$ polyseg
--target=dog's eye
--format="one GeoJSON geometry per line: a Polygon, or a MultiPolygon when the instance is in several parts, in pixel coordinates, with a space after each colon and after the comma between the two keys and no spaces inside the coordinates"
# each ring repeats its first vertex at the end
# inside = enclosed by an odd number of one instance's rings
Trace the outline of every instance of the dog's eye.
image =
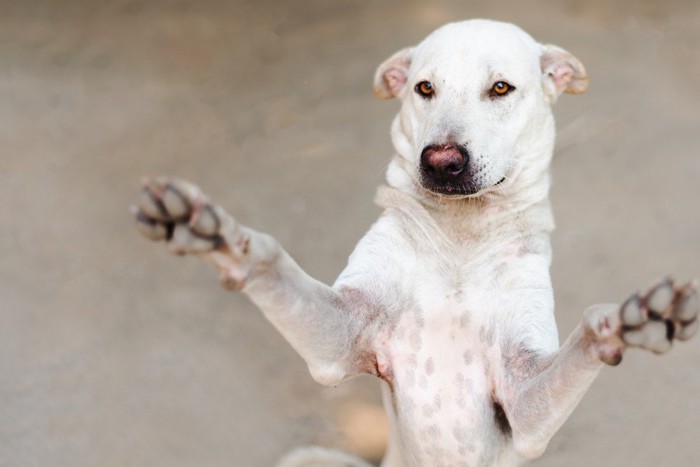
{"type": "Polygon", "coordinates": [[[425,98],[431,98],[434,94],[434,89],[432,85],[429,81],[422,81],[415,85],[415,92],[425,98]]]}
{"type": "Polygon", "coordinates": [[[491,96],[496,97],[500,97],[506,95],[516,89],[505,81],[500,81],[495,83],[492,87],[490,91],[491,96]]]}

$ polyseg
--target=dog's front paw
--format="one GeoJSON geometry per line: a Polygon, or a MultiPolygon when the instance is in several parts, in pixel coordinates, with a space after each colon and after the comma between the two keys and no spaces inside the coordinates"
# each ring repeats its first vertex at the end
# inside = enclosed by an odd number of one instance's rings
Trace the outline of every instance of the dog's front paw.
{"type": "Polygon", "coordinates": [[[670,279],[664,279],[650,288],[646,293],[632,295],[620,308],[620,314],[622,323],[621,337],[628,346],[644,348],[658,354],[663,353],[669,350],[674,339],[683,340],[689,339],[698,331],[698,314],[700,307],[697,290],[698,285],[696,281],[680,286],[676,284],[670,279]]]}
{"type": "Polygon", "coordinates": [[[152,179],[144,179],[138,206],[132,209],[136,218],[138,230],[145,236],[153,240],[165,240],[170,250],[175,254],[198,253],[205,253],[221,248],[225,242],[221,230],[222,219],[228,217],[225,212],[210,202],[197,186],[185,181],[163,177],[152,179]]]}
{"type": "Polygon", "coordinates": [[[622,306],[612,305],[595,305],[588,308],[584,314],[584,326],[591,340],[594,357],[610,365],[616,365],[620,363],[624,349],[628,347],[639,347],[660,354],[670,350],[673,339],[684,340],[690,339],[698,330],[698,313],[700,309],[696,281],[680,286],[669,279],[664,279],[651,287],[645,292],[632,295],[622,306]]]}
{"type": "Polygon", "coordinates": [[[195,254],[202,255],[221,270],[223,286],[232,289],[241,288],[248,271],[243,267],[248,251],[249,237],[243,234],[235,220],[219,206],[212,204],[197,186],[186,181],[164,177],[144,179],[138,205],[132,208],[138,230],[146,237],[152,240],[167,242],[168,247],[174,254],[195,254]]]}

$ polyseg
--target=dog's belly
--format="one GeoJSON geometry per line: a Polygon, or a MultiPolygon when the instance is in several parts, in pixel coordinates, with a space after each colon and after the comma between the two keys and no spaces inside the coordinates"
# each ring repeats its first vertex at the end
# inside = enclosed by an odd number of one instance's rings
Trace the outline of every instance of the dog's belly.
{"type": "Polygon", "coordinates": [[[509,427],[498,421],[498,409],[492,397],[492,383],[489,367],[490,356],[496,349],[494,331],[486,325],[482,325],[454,305],[433,314],[405,313],[399,321],[394,334],[387,343],[386,359],[391,372],[391,398],[394,423],[402,445],[405,461],[410,466],[463,466],[514,465],[509,427]]]}

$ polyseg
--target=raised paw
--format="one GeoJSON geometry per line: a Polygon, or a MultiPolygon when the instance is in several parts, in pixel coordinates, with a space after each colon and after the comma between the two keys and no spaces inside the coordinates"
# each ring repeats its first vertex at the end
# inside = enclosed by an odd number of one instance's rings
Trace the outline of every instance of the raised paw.
{"type": "Polygon", "coordinates": [[[161,177],[154,179],[146,179],[143,184],[138,205],[132,209],[136,218],[138,230],[145,236],[153,240],[165,240],[172,252],[180,254],[191,253],[205,253],[222,247],[224,239],[220,231],[221,219],[227,215],[217,207],[213,206],[202,192],[196,186],[185,181],[161,177]]]}
{"type": "Polygon", "coordinates": [[[198,254],[217,266],[221,273],[221,279],[225,287],[236,290],[241,287],[247,275],[245,264],[249,241],[233,218],[221,208],[211,203],[196,185],[182,180],[163,177],[144,180],[137,206],[132,207],[138,230],[146,237],[152,240],[167,242],[168,247],[174,254],[198,254]]]}
{"type": "Polygon", "coordinates": [[[690,339],[698,330],[698,313],[700,309],[700,302],[697,291],[698,285],[696,281],[680,286],[674,283],[671,279],[667,278],[650,287],[646,292],[632,295],[620,308],[621,327],[620,336],[627,346],[643,348],[659,354],[670,350],[673,339],[684,340],[690,339]]]}

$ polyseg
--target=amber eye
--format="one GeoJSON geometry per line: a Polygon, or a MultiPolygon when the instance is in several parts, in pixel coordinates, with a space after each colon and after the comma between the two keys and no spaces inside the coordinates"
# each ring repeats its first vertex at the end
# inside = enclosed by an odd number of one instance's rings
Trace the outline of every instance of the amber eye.
{"type": "Polygon", "coordinates": [[[516,89],[510,85],[506,82],[500,81],[494,84],[491,89],[491,94],[494,96],[503,96],[516,89]]]}
{"type": "Polygon", "coordinates": [[[425,98],[431,98],[434,94],[434,89],[432,85],[429,81],[422,81],[415,85],[415,92],[425,98]]]}

